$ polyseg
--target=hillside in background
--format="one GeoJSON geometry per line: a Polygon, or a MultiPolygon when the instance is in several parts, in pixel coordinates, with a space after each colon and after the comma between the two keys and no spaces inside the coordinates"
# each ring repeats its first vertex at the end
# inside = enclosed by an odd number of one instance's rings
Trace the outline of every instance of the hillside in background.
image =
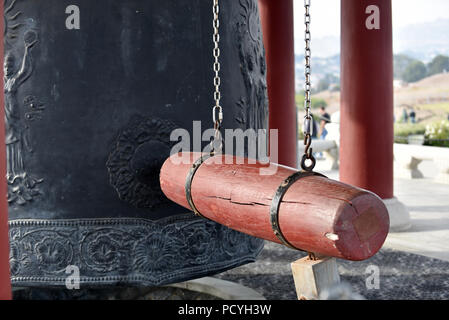
{"type": "MultiPolygon", "coordinates": [[[[440,73],[449,72],[449,55],[438,55],[430,62],[426,64],[421,61],[401,53],[400,55],[394,55],[394,79],[403,81],[407,83],[413,83],[421,80],[429,76],[440,73]]],[[[327,58],[314,58],[312,61],[312,86],[315,92],[323,91],[331,87],[339,87],[340,77],[340,56],[334,56],[327,58]]],[[[304,57],[299,55],[295,57],[296,87],[296,91],[301,93],[304,83],[304,70],[303,61],[304,57]]]]}
{"type": "Polygon", "coordinates": [[[395,113],[398,120],[404,108],[415,109],[418,122],[429,123],[442,118],[446,119],[449,114],[449,73],[444,74],[437,74],[402,88],[395,88],[395,113]]]}
{"type": "MultiPolygon", "coordinates": [[[[409,113],[413,108],[417,115],[417,121],[423,125],[433,123],[442,119],[447,119],[449,112],[449,73],[444,74],[439,74],[428,77],[418,82],[400,88],[396,88],[394,93],[395,117],[397,121],[401,118],[403,110],[406,109],[409,113]]],[[[327,90],[313,95],[314,99],[326,101],[328,112],[332,113],[340,110],[340,92],[334,92],[327,90]]],[[[299,109],[299,120],[304,116],[303,112],[299,109]]]]}

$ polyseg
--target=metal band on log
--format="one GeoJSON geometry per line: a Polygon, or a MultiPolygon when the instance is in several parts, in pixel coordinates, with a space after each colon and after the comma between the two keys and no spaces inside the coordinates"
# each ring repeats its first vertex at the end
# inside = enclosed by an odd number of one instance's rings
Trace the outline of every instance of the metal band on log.
{"type": "MultiPolygon", "coordinates": [[[[371,258],[382,246],[389,231],[389,218],[387,210],[381,199],[373,193],[314,174],[300,179],[290,184],[279,202],[277,229],[282,230],[283,238],[293,247],[306,251],[356,261],[371,258]]],[[[194,177],[191,181],[191,198],[197,211],[204,217],[244,233],[278,243],[284,243],[274,234],[271,220],[271,214],[273,203],[281,185],[285,185],[286,180],[296,174],[298,170],[275,164],[248,163],[248,159],[221,154],[201,161],[200,167],[195,169],[194,177]]],[[[165,161],[160,174],[161,188],[167,197],[182,206],[191,210],[186,194],[186,181],[193,164],[202,156],[198,153],[175,154],[165,161]]]]}
{"type": "Polygon", "coordinates": [[[301,171],[295,173],[290,176],[280,185],[275,194],[272,201],[270,209],[270,219],[272,228],[274,233],[281,243],[290,248],[295,249],[302,250],[293,246],[285,237],[280,227],[279,222],[279,208],[282,202],[283,197],[288,190],[291,185],[300,179],[310,176],[319,176],[326,177],[318,173],[312,172],[305,172],[301,171]]]}
{"type": "Polygon", "coordinates": [[[190,170],[186,180],[185,187],[186,198],[189,205],[193,212],[198,216],[204,217],[198,210],[195,205],[192,198],[191,191],[192,181],[194,176],[196,172],[204,161],[213,156],[212,154],[206,154],[198,158],[192,166],[190,170]]]}

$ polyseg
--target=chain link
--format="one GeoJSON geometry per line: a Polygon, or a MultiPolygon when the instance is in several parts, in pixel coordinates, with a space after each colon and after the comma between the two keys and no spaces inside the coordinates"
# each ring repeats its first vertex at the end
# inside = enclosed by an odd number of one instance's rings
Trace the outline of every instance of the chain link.
{"type": "Polygon", "coordinates": [[[219,59],[220,55],[220,50],[219,46],[220,38],[219,29],[220,25],[219,14],[219,0],[213,0],[213,44],[214,42],[213,55],[214,59],[213,70],[215,74],[213,82],[215,87],[214,96],[215,104],[212,111],[213,115],[212,119],[214,124],[214,128],[215,132],[214,139],[211,143],[212,148],[212,152],[220,151],[221,153],[222,147],[222,143],[221,134],[220,130],[223,119],[223,110],[220,104],[221,97],[220,86],[221,85],[220,70],[221,67],[219,59]]]}
{"type": "Polygon", "coordinates": [[[305,15],[304,16],[305,32],[304,36],[305,46],[305,70],[304,72],[305,76],[304,95],[305,93],[304,104],[305,113],[304,122],[304,142],[305,148],[304,155],[301,162],[301,166],[303,170],[310,171],[314,170],[315,164],[315,160],[313,156],[311,145],[312,141],[312,135],[313,125],[312,127],[313,118],[311,112],[311,36],[310,27],[311,19],[310,12],[311,0],[304,0],[305,15]],[[311,160],[311,165],[306,165],[306,160],[311,160]]]}
{"type": "Polygon", "coordinates": [[[305,12],[305,16],[304,20],[305,26],[305,38],[304,36],[305,44],[305,82],[304,89],[305,93],[304,106],[306,113],[305,117],[308,123],[304,127],[305,135],[310,134],[312,129],[310,124],[311,116],[311,43],[310,20],[310,0],[305,0],[304,2],[305,12]]]}

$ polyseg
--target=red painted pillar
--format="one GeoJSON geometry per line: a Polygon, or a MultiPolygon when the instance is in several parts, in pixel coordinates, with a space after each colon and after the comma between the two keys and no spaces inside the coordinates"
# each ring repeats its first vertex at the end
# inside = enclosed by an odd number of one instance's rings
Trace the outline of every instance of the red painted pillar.
{"type": "Polygon", "coordinates": [[[374,192],[384,199],[393,198],[393,145],[394,141],[393,124],[393,60],[392,37],[392,17],[391,0],[381,0],[359,1],[341,0],[341,7],[341,147],[341,158],[340,177],[341,181],[367,189],[374,192]],[[379,29],[374,28],[379,20],[379,29]],[[376,16],[376,6],[380,15],[376,16]],[[368,29],[367,22],[370,27],[375,29],[368,29]]]}
{"type": "MultiPolygon", "coordinates": [[[[8,221],[8,208],[6,196],[7,195],[6,174],[6,150],[4,142],[5,140],[4,113],[4,91],[0,89],[0,300],[11,299],[11,286],[10,281],[9,258],[8,221]]],[[[0,70],[1,79],[3,79],[4,44],[2,39],[0,42],[0,54],[2,65],[1,72],[0,70]]],[[[4,33],[4,21],[2,17],[0,24],[0,31],[3,36],[4,33]]],[[[4,1],[0,1],[0,11],[3,17],[4,1]]]]}
{"type": "Polygon", "coordinates": [[[269,129],[278,129],[278,163],[292,167],[297,167],[297,112],[295,104],[295,78],[294,55],[294,35],[293,0],[259,0],[259,7],[263,32],[264,43],[266,51],[268,95],[269,101],[269,129]]]}

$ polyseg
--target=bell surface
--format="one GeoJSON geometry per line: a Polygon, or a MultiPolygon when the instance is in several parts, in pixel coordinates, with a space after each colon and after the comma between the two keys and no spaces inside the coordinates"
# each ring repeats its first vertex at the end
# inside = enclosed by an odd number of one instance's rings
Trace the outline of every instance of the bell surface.
{"type": "MultiPolygon", "coordinates": [[[[255,260],[263,246],[263,241],[196,216],[165,198],[159,184],[159,170],[177,141],[170,141],[170,134],[178,127],[189,131],[193,142],[193,121],[201,121],[202,131],[212,127],[213,87],[212,1],[198,0],[78,0],[71,6],[60,0],[29,1],[21,0],[6,0],[4,13],[5,27],[4,82],[11,277],[14,286],[64,286],[71,270],[78,270],[81,285],[91,286],[112,285],[161,285],[214,274],[255,260]]],[[[257,0],[236,0],[220,2],[220,48],[222,105],[224,114],[223,127],[233,129],[268,129],[268,104],[266,86],[266,68],[257,0]]]]}

